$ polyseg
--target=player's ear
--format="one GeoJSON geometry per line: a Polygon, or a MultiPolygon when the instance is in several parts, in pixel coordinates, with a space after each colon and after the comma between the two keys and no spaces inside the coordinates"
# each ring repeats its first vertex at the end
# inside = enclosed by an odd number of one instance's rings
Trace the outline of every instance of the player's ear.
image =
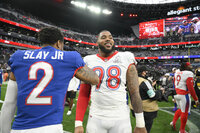
{"type": "Polygon", "coordinates": [[[62,50],[63,50],[63,45],[64,45],[62,41],[58,40],[56,43],[56,45],[57,49],[62,50]]]}

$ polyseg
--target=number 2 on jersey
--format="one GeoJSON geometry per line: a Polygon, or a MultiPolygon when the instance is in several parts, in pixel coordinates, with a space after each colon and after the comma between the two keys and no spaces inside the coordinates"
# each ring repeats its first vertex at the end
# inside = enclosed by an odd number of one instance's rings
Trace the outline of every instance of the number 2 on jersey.
{"type": "MultiPolygon", "coordinates": [[[[121,81],[120,77],[121,73],[120,68],[117,66],[111,66],[107,68],[106,73],[107,74],[106,85],[109,89],[114,90],[118,88],[121,81]]],[[[105,75],[104,67],[103,69],[101,66],[96,66],[98,67],[94,67],[93,70],[94,71],[98,73],[99,75],[100,82],[99,83],[96,87],[96,90],[99,90],[102,83],[103,79],[105,75]]]]}
{"type": "Polygon", "coordinates": [[[28,75],[28,79],[31,80],[37,80],[37,74],[38,70],[42,70],[44,71],[44,75],[38,83],[33,89],[30,93],[26,99],[26,105],[51,105],[52,103],[52,96],[40,96],[40,95],[44,90],[48,84],[49,84],[53,77],[54,73],[53,67],[49,63],[41,61],[42,62],[37,62],[30,66],[28,75]]]}

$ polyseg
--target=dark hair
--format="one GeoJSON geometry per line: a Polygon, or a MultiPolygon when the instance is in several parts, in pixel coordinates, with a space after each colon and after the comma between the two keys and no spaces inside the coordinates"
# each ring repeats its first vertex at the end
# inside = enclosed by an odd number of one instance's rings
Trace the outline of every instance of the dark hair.
{"type": "Polygon", "coordinates": [[[191,64],[188,62],[182,62],[180,67],[180,71],[183,71],[188,69],[188,66],[191,64]]]}
{"type": "Polygon", "coordinates": [[[140,74],[145,71],[148,71],[148,68],[145,66],[142,66],[138,67],[137,71],[138,69],[138,74],[140,74]]]}
{"type": "Polygon", "coordinates": [[[197,68],[195,72],[196,74],[196,76],[200,76],[200,68],[197,68]]]}
{"type": "Polygon", "coordinates": [[[51,27],[45,27],[41,29],[38,33],[38,38],[42,45],[43,44],[48,44],[52,45],[54,44],[59,40],[63,42],[64,42],[64,36],[61,31],[57,28],[51,27]]]}

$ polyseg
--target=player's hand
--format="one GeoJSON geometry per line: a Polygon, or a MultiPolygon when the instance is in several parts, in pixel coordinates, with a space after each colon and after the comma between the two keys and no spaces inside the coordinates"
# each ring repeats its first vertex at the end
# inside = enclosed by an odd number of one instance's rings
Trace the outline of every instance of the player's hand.
{"type": "Polygon", "coordinates": [[[195,101],[195,105],[198,106],[199,105],[199,101],[197,101],[199,100],[195,101]]]}
{"type": "Polygon", "coordinates": [[[77,128],[76,126],[74,133],[84,133],[84,129],[83,126],[78,126],[77,128]]]}
{"type": "Polygon", "coordinates": [[[134,132],[132,133],[147,133],[145,126],[144,128],[141,128],[135,127],[134,132]]]}

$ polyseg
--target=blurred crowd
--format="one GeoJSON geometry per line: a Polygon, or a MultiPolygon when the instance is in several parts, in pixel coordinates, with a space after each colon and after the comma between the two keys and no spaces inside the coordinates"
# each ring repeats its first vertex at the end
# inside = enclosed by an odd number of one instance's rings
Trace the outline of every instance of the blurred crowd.
{"type": "MultiPolygon", "coordinates": [[[[192,41],[199,40],[200,34],[191,34],[183,36],[174,32],[168,32],[167,36],[159,38],[139,39],[132,34],[129,36],[120,35],[122,36],[115,36],[114,34],[115,45],[145,45],[156,44],[169,43],[187,41],[192,41]]],[[[37,32],[16,26],[0,21],[0,39],[2,39],[20,43],[32,45],[40,46],[40,43],[37,38],[37,32]]],[[[156,47],[152,48],[140,49],[134,49],[118,48],[119,51],[123,51],[128,50],[134,53],[136,57],[145,57],[168,56],[192,55],[199,55],[199,53],[196,49],[196,47],[200,47],[197,43],[194,48],[186,48],[186,45],[169,47],[168,46],[160,48],[156,47]]],[[[17,22],[21,24],[39,29],[45,26],[49,26],[58,27],[55,25],[48,21],[40,19],[19,9],[14,9],[7,5],[0,5],[0,16],[5,19],[17,22]]],[[[61,26],[66,29],[61,28],[64,34],[67,38],[93,43],[95,43],[98,35],[93,35],[87,32],[85,33],[78,32],[75,30],[65,26],[61,26]]],[[[97,47],[95,46],[87,45],[73,42],[65,40],[65,50],[75,50],[81,53],[82,56],[85,56],[89,54],[93,54],[97,53],[97,47]]],[[[6,63],[10,56],[17,48],[11,48],[2,46],[5,44],[0,43],[1,47],[0,61],[1,65],[4,69],[8,69],[6,63]]],[[[152,60],[138,60],[139,63],[145,63],[150,65],[152,64],[153,69],[158,70],[162,69],[162,71],[166,72],[170,70],[172,66],[163,65],[163,61],[160,65],[158,61],[152,60]]],[[[172,61],[167,64],[177,64],[172,61]]]]}
{"type": "MultiPolygon", "coordinates": [[[[166,32],[166,36],[164,37],[157,38],[143,39],[139,39],[134,35],[132,34],[129,36],[120,35],[122,36],[116,36],[114,35],[115,44],[118,45],[143,45],[158,44],[169,43],[187,41],[192,41],[199,40],[200,36],[200,34],[195,34],[183,35],[175,33],[175,31],[173,32],[167,32],[167,29],[166,32]]],[[[7,5],[0,5],[0,16],[5,19],[17,22],[21,24],[33,27],[39,29],[45,26],[48,26],[59,27],[46,20],[42,20],[34,16],[19,9],[14,9],[10,7],[7,5]]],[[[87,32],[88,31],[84,32],[84,33],[76,29],[71,29],[70,27],[64,26],[62,25],[63,28],[61,28],[63,32],[66,37],[80,41],[95,43],[97,38],[97,35],[93,35],[87,32]]],[[[36,39],[34,38],[35,36],[33,32],[31,31],[26,31],[25,36],[30,36],[30,38],[25,37],[27,41],[28,40],[37,43],[38,43],[36,39]]]]}

